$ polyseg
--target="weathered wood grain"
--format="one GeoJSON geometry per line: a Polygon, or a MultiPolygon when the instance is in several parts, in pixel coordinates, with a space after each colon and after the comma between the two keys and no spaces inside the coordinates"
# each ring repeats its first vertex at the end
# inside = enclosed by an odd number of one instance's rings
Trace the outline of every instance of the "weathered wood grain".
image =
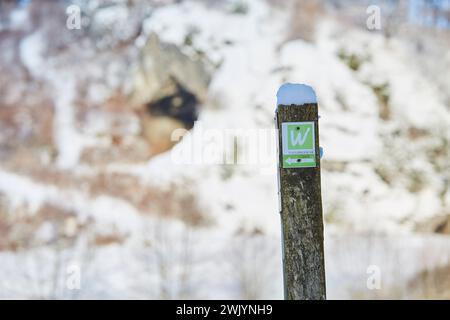
{"type": "Polygon", "coordinates": [[[277,126],[279,130],[279,158],[281,205],[281,215],[283,235],[285,298],[297,300],[326,299],[326,288],[325,281],[323,225],[321,191],[318,115],[318,104],[306,104],[304,105],[278,106],[277,113],[277,126]],[[281,126],[282,122],[299,122],[302,121],[315,121],[315,145],[317,166],[313,168],[282,168],[282,147],[281,126]]]}

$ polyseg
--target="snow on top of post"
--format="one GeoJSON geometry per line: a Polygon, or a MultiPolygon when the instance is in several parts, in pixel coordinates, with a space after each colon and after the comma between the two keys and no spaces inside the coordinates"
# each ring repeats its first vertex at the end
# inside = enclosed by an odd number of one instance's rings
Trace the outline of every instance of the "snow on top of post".
{"type": "Polygon", "coordinates": [[[290,104],[301,105],[311,103],[317,103],[316,95],[313,88],[307,85],[303,84],[299,84],[285,83],[279,89],[277,93],[277,105],[292,105],[290,104]]]}

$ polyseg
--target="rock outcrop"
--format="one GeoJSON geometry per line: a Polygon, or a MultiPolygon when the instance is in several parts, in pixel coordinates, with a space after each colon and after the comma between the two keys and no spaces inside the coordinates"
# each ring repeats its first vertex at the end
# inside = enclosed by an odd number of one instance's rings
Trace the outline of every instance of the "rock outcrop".
{"type": "Polygon", "coordinates": [[[175,45],[161,42],[156,34],[151,34],[140,55],[135,71],[131,99],[133,104],[138,111],[143,135],[148,141],[153,155],[171,149],[174,143],[170,139],[172,131],[178,128],[190,129],[197,119],[199,106],[206,98],[211,75],[207,62],[198,57],[191,57],[185,54],[175,45]]]}

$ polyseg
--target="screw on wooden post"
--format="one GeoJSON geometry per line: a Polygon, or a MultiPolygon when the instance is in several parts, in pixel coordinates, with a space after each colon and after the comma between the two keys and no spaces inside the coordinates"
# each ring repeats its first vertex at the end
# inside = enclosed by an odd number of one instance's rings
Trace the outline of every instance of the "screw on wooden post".
{"type": "Polygon", "coordinates": [[[322,211],[318,119],[318,107],[315,94],[312,88],[306,85],[286,84],[279,88],[277,95],[276,123],[279,134],[279,191],[282,228],[285,299],[294,300],[326,299],[322,211]]]}

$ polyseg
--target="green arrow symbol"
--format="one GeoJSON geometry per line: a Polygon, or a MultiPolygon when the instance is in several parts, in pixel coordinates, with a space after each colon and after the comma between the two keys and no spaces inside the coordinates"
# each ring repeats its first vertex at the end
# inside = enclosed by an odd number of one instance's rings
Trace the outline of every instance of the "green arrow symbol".
{"type": "Polygon", "coordinates": [[[286,162],[290,165],[294,163],[300,162],[303,160],[299,159],[288,158],[287,157],[286,162]]]}

